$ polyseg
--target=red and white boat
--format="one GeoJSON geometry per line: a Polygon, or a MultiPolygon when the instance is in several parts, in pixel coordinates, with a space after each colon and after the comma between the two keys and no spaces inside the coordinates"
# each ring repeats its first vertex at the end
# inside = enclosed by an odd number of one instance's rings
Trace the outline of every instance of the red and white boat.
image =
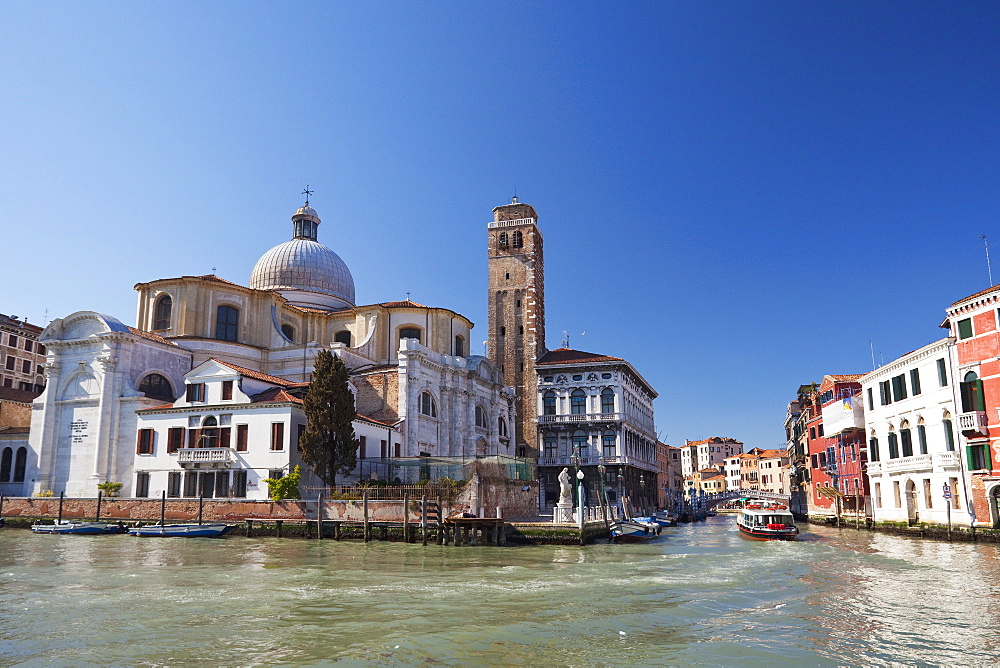
{"type": "Polygon", "coordinates": [[[759,540],[795,540],[800,532],[794,523],[794,518],[787,506],[775,502],[767,501],[749,500],[738,516],[736,523],[741,534],[749,538],[759,540]]]}

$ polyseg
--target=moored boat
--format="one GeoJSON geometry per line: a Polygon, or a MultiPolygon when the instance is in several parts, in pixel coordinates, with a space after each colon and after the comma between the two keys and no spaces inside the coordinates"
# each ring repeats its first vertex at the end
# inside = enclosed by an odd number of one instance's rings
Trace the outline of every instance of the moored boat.
{"type": "Polygon", "coordinates": [[[124,533],[125,529],[123,525],[116,523],[102,522],[98,521],[92,522],[64,521],[51,524],[33,524],[30,529],[35,533],[64,534],[94,535],[117,534],[124,533]]]}
{"type": "Polygon", "coordinates": [[[661,530],[659,524],[646,522],[639,519],[625,519],[612,522],[608,527],[613,541],[635,542],[652,539],[659,535],[661,530]]]}
{"type": "Polygon", "coordinates": [[[795,540],[800,532],[794,523],[794,517],[786,506],[772,502],[760,501],[755,501],[747,504],[737,517],[736,523],[741,534],[749,538],[760,540],[795,540]]]}
{"type": "Polygon", "coordinates": [[[128,533],[134,536],[157,537],[221,537],[236,529],[235,525],[220,523],[207,523],[205,524],[166,524],[147,525],[129,529],[128,533]]]}

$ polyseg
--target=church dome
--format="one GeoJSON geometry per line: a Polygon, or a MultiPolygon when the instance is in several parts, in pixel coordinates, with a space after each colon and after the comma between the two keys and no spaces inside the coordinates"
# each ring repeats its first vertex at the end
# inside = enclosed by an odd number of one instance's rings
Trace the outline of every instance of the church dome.
{"type": "Polygon", "coordinates": [[[315,211],[307,205],[296,210],[292,218],[294,225],[294,238],[270,249],[258,260],[250,276],[249,287],[254,289],[278,291],[293,304],[317,308],[341,308],[355,306],[355,290],[353,278],[347,266],[335,252],[316,241],[316,231],[320,221],[315,211]]]}

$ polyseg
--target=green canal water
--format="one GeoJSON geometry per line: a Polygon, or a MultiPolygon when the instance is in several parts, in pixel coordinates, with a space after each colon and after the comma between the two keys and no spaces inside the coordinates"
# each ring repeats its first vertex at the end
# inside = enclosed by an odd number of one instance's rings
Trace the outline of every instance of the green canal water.
{"type": "Polygon", "coordinates": [[[959,665],[1000,663],[1000,555],[997,545],[934,542],[834,529],[806,529],[800,543],[750,542],[736,535],[730,516],[669,530],[652,544],[573,547],[452,547],[267,538],[171,539],[35,535],[22,530],[0,530],[0,665],[131,665],[150,666],[296,664],[593,665],[959,665]]]}

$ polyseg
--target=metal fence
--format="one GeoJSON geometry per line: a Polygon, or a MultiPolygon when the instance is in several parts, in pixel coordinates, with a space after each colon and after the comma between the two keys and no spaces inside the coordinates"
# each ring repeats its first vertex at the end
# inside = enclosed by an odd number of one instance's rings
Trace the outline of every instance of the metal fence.
{"type": "Polygon", "coordinates": [[[369,500],[402,500],[408,495],[410,499],[418,499],[425,495],[430,499],[435,499],[439,497],[443,500],[453,501],[461,487],[458,485],[429,483],[425,485],[345,485],[313,487],[300,487],[300,493],[303,499],[317,499],[321,493],[325,500],[352,499],[361,500],[366,493],[369,500]]]}

